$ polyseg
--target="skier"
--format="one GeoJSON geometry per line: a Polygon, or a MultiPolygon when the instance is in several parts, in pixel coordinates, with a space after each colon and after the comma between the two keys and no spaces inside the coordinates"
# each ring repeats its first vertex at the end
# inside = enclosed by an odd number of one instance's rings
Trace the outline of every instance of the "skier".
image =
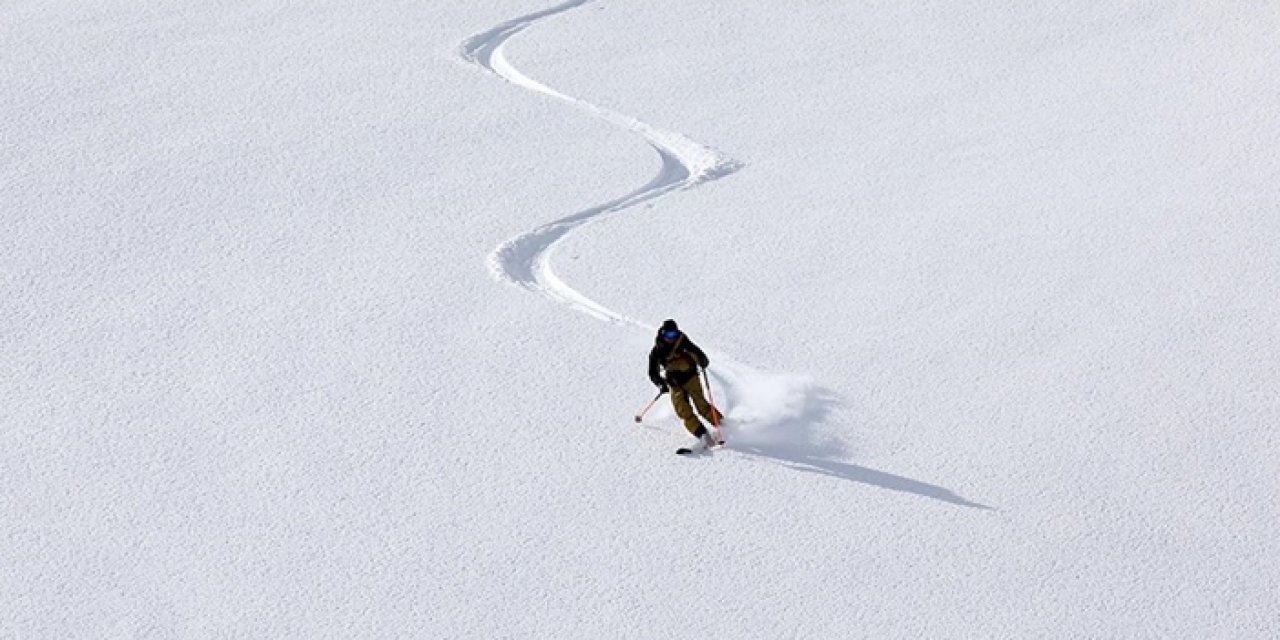
{"type": "Polygon", "coordinates": [[[694,414],[694,406],[703,418],[715,425],[719,425],[723,420],[723,415],[705,399],[703,390],[698,374],[698,367],[706,368],[710,362],[704,352],[681,331],[674,320],[668,319],[663,322],[655,339],[655,344],[649,355],[648,373],[651,380],[659,389],[661,393],[669,393],[676,413],[683,421],[687,430],[708,448],[724,443],[716,440],[694,414]],[[665,379],[660,373],[660,368],[665,371],[665,379]]]}

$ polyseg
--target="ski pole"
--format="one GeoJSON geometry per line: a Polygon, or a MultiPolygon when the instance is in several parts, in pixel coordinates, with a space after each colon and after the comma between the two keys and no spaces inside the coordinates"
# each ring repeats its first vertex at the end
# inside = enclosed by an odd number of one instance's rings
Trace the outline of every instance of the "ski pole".
{"type": "Polygon", "coordinates": [[[663,394],[661,390],[641,411],[634,416],[635,422],[638,423],[642,422],[642,418],[648,411],[657,401],[663,394]]]}
{"type": "Polygon", "coordinates": [[[716,432],[716,439],[719,444],[723,445],[724,441],[721,430],[720,423],[720,410],[716,407],[713,396],[708,374],[705,366],[702,370],[704,382],[706,387],[707,397],[709,403],[712,409],[713,424],[716,432]]]}

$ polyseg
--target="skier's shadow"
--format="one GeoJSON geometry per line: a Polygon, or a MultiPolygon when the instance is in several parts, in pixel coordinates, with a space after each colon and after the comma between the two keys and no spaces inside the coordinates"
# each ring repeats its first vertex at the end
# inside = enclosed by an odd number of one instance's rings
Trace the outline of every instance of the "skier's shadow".
{"type": "Polygon", "coordinates": [[[943,487],[901,476],[853,464],[818,457],[785,453],[749,445],[729,444],[727,448],[773,460],[784,467],[802,472],[815,473],[876,486],[889,490],[909,493],[962,506],[988,510],[995,510],[988,506],[968,500],[943,487]]]}
{"type": "Polygon", "coordinates": [[[734,430],[728,425],[726,448],[770,460],[786,468],[808,473],[814,473],[875,486],[888,490],[912,494],[960,506],[989,510],[993,508],[964,498],[943,487],[914,479],[841,461],[846,447],[839,441],[831,438],[819,439],[811,430],[811,425],[821,425],[835,404],[834,396],[828,392],[818,390],[808,401],[802,415],[795,418],[766,425],[742,425],[741,430],[734,430]]]}

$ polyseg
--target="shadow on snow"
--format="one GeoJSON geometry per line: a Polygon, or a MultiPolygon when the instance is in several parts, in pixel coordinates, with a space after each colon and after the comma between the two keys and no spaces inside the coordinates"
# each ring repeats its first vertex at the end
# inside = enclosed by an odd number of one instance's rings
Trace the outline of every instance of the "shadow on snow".
{"type": "Polygon", "coordinates": [[[803,394],[804,399],[793,415],[777,416],[759,421],[748,420],[740,423],[734,420],[732,410],[725,426],[728,449],[771,461],[791,470],[817,474],[874,486],[891,491],[911,494],[959,506],[988,510],[993,508],[967,499],[941,486],[843,461],[847,454],[847,446],[836,437],[823,435],[815,428],[824,423],[837,402],[830,391],[816,387],[808,387],[803,394]]]}

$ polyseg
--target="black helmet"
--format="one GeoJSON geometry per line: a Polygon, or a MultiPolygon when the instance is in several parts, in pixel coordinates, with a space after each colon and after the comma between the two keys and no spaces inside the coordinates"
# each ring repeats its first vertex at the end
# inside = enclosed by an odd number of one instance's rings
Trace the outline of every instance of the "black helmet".
{"type": "Polygon", "coordinates": [[[671,319],[667,319],[663,323],[658,332],[658,339],[669,342],[676,340],[680,333],[679,329],[675,321],[671,319]]]}

